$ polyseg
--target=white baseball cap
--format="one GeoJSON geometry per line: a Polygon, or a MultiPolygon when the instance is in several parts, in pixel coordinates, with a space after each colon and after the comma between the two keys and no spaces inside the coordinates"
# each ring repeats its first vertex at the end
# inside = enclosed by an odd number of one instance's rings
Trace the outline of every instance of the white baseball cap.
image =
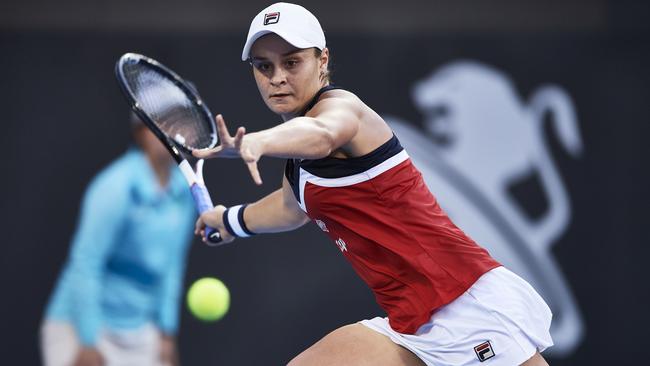
{"type": "Polygon", "coordinates": [[[250,50],[255,41],[262,36],[271,33],[275,33],[289,43],[294,46],[301,49],[315,47],[321,50],[326,46],[325,36],[320,24],[316,17],[310,12],[302,6],[289,3],[279,2],[269,6],[261,11],[253,20],[250,27],[247,38],[242,54],[242,61],[246,61],[249,57],[250,50]]]}

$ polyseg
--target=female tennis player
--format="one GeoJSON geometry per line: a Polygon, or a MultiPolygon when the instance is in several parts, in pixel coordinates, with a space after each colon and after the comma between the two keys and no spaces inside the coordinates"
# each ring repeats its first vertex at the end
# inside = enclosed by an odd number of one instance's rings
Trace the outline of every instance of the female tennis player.
{"type": "Polygon", "coordinates": [[[290,361],[289,365],[483,365],[548,365],[539,353],[553,344],[549,333],[551,313],[547,305],[528,283],[502,266],[453,224],[439,206],[397,138],[382,118],[352,93],[330,85],[328,73],[329,53],[319,21],[302,6],[279,2],[264,9],[253,19],[241,58],[250,62],[259,91],[266,105],[286,122],[268,129],[248,134],[242,126],[231,137],[222,116],[217,116],[221,146],[194,153],[201,158],[240,157],[247,163],[254,181],[262,184],[256,162],[263,156],[288,158],[282,188],[252,204],[230,207],[219,206],[201,216],[196,223],[196,233],[201,234],[206,224],[218,229],[226,242],[255,234],[288,231],[313,221],[333,240],[361,278],[370,286],[387,317],[367,320],[335,330],[290,361]]]}

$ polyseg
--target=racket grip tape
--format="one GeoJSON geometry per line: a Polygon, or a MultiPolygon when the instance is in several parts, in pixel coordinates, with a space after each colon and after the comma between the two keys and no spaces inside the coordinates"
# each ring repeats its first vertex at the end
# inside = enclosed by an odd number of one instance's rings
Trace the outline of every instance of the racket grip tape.
{"type": "MultiPolygon", "coordinates": [[[[199,214],[201,214],[212,209],[214,207],[208,191],[204,185],[195,183],[191,185],[190,189],[196,204],[199,214]]],[[[221,236],[218,230],[206,225],[205,230],[205,235],[207,242],[213,244],[219,244],[222,240],[221,236]]]]}

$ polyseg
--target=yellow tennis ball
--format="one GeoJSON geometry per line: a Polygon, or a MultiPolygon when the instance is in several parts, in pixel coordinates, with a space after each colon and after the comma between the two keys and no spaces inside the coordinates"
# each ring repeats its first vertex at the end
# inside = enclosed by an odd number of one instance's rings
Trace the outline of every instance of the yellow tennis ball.
{"type": "Polygon", "coordinates": [[[228,288],[219,280],[215,278],[205,277],[194,282],[190,287],[187,293],[187,304],[191,313],[199,319],[205,321],[215,321],[220,319],[225,315],[229,308],[230,302],[230,294],[228,288]]]}

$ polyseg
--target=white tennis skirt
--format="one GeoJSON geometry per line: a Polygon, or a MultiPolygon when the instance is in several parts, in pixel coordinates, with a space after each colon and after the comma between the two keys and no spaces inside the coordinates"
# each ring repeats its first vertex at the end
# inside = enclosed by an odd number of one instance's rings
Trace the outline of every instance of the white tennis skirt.
{"type": "Polygon", "coordinates": [[[500,366],[511,366],[520,365],[535,354],[553,345],[549,330],[552,317],[550,309],[537,292],[524,280],[504,267],[498,267],[482,275],[465,293],[433,314],[429,322],[421,326],[414,335],[404,334],[395,331],[389,326],[388,318],[377,317],[360,323],[387,336],[394,342],[410,350],[428,365],[443,366],[479,365],[500,366]]]}

